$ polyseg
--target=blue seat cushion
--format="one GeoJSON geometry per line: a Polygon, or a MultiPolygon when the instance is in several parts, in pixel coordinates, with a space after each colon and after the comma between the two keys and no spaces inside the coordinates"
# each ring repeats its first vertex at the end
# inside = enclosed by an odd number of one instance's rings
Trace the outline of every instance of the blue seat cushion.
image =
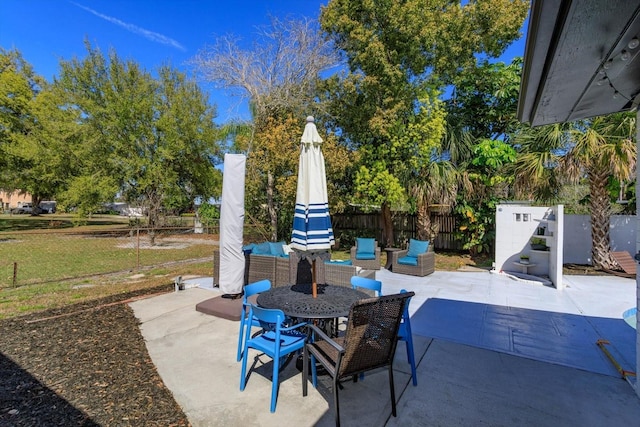
{"type": "Polygon", "coordinates": [[[400,264],[416,266],[418,265],[418,262],[416,257],[408,256],[403,257],[399,258],[397,262],[400,264]]]}
{"type": "Polygon", "coordinates": [[[409,247],[407,255],[409,257],[416,257],[419,255],[427,252],[429,245],[429,241],[425,241],[410,239],[409,247]]]}
{"type": "Polygon", "coordinates": [[[283,245],[284,247],[285,243],[284,240],[280,242],[269,242],[270,252],[271,255],[284,257],[283,256],[285,255],[283,245]]]}
{"type": "Polygon", "coordinates": [[[270,246],[269,242],[264,242],[254,246],[252,253],[252,254],[263,255],[270,255],[270,246]]]}
{"type": "Polygon", "coordinates": [[[356,238],[356,259],[365,260],[376,260],[375,251],[375,238],[356,238]]]}
{"type": "Polygon", "coordinates": [[[330,261],[325,261],[325,264],[330,264],[337,265],[335,264],[342,265],[352,265],[352,264],[351,260],[328,260],[330,261]]]}

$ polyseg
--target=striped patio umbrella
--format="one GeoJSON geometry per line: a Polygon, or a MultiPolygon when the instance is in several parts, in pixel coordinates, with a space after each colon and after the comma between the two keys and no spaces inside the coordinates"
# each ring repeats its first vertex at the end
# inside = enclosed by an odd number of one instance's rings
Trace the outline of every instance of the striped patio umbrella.
{"type": "Polygon", "coordinates": [[[313,117],[309,115],[301,141],[295,211],[291,244],[291,248],[311,254],[324,251],[328,251],[335,242],[329,212],[324,158],[321,149],[322,138],[318,134],[313,117]]]}

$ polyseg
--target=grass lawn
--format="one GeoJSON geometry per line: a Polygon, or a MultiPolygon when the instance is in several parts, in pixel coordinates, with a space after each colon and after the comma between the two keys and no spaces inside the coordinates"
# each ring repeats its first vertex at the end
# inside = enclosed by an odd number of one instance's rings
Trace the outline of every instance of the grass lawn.
{"type": "Polygon", "coordinates": [[[129,231],[127,218],[106,215],[93,217],[84,225],[74,227],[72,216],[57,215],[32,216],[26,215],[0,215],[0,318],[10,317],[29,312],[43,310],[123,292],[154,287],[161,284],[172,283],[175,276],[189,274],[212,275],[211,257],[217,241],[217,236],[186,234],[182,230],[169,234],[161,234],[156,237],[156,245],[150,247],[148,236],[129,231]]]}
{"type": "Polygon", "coordinates": [[[171,262],[200,258],[211,257],[213,252],[213,242],[205,240],[192,240],[182,236],[169,236],[157,237],[155,246],[149,246],[147,236],[138,238],[127,234],[101,235],[86,233],[40,233],[4,234],[0,238],[0,287],[18,286],[129,270],[171,262]]]}
{"type": "MultiPolygon", "coordinates": [[[[74,228],[77,224],[77,218],[72,215],[66,214],[47,214],[35,216],[27,215],[18,215],[0,214],[0,232],[12,231],[13,232],[57,229],[69,229],[74,228]]],[[[90,218],[86,219],[80,229],[85,230],[93,229],[118,228],[129,226],[129,218],[113,215],[95,215],[90,218]]]]}
{"type": "Polygon", "coordinates": [[[0,319],[69,305],[112,295],[134,291],[154,288],[160,285],[173,283],[176,276],[184,275],[210,276],[212,272],[212,266],[210,261],[206,262],[193,263],[154,268],[86,278],[62,281],[55,281],[24,286],[4,288],[0,288],[0,319]]]}

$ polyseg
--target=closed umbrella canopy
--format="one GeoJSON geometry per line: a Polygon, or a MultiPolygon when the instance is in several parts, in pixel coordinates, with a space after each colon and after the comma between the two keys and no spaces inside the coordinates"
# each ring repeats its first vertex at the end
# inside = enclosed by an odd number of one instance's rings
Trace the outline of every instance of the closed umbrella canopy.
{"type": "Polygon", "coordinates": [[[309,115],[301,141],[295,211],[291,243],[291,247],[298,250],[308,252],[328,251],[335,242],[329,212],[324,158],[321,149],[322,140],[317,131],[313,117],[309,115]]]}

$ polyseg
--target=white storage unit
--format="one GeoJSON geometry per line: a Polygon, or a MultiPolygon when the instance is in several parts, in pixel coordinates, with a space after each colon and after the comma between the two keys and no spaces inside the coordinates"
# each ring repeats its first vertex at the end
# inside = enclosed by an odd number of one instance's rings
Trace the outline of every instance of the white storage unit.
{"type": "Polygon", "coordinates": [[[562,289],[563,245],[563,224],[564,216],[563,205],[548,207],[531,206],[526,204],[499,204],[496,209],[496,234],[495,269],[502,272],[514,272],[521,273],[524,268],[529,275],[538,276],[549,279],[557,289],[562,289]],[[527,254],[530,258],[530,266],[524,267],[519,263],[521,254],[527,254]],[[532,248],[531,243],[532,239],[540,240],[548,249],[532,248]]]}

